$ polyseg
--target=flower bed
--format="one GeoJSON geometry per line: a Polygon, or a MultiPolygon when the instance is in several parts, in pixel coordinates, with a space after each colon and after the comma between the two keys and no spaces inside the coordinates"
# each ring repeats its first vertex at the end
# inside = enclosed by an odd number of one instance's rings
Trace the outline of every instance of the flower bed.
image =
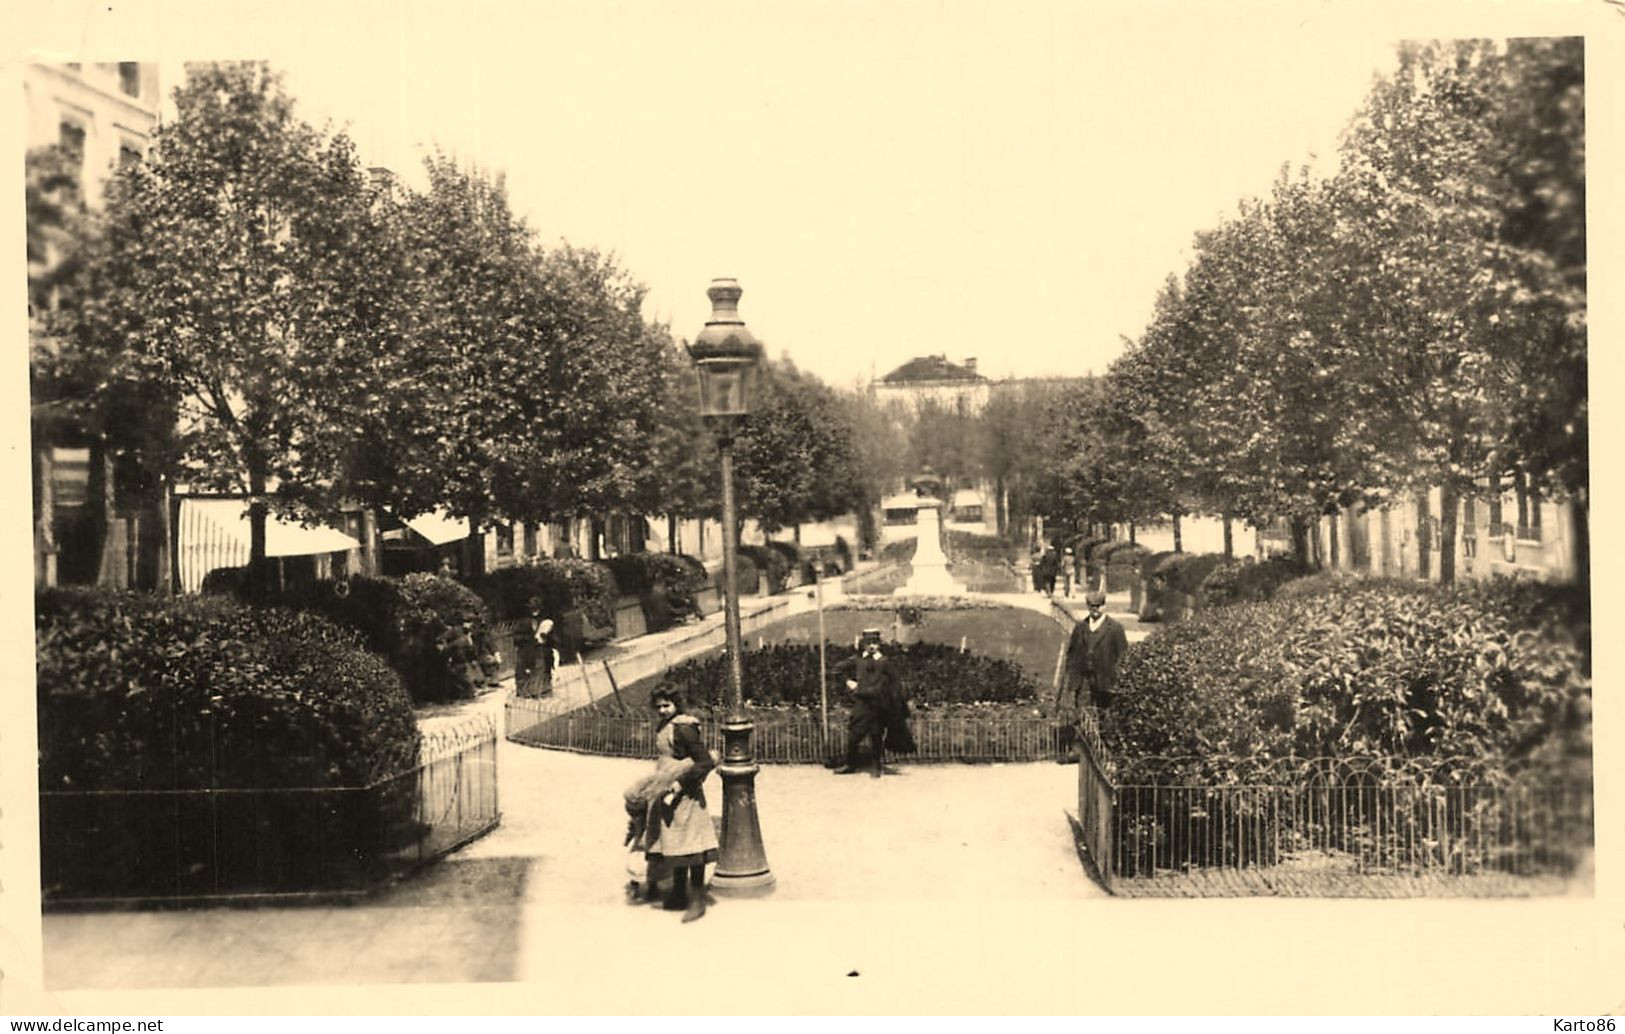
{"type": "MultiPolygon", "coordinates": [[[[887,647],[911,700],[913,729],[922,749],[913,760],[1043,760],[1057,756],[1061,734],[1040,703],[1047,700],[1056,661],[1066,633],[1048,615],[954,597],[952,610],[939,610],[929,601],[919,601],[923,622],[917,628],[924,641],[887,647]],[[1002,651],[1002,656],[980,656],[977,648],[1002,651]]],[[[743,661],[747,703],[756,728],[755,753],[760,761],[825,762],[843,748],[848,692],[833,666],[856,653],[853,643],[862,627],[891,627],[899,602],[886,598],[858,598],[856,607],[826,612],[828,682],[825,687],[834,742],[824,740],[818,675],[817,614],[802,614],[748,636],[743,661]]],[[[713,652],[621,688],[619,694],[561,715],[542,702],[511,701],[509,737],[521,743],[639,757],[652,750],[647,704],[651,690],[662,684],[682,692],[691,710],[713,724],[724,714],[728,676],[723,652],[713,652]]]]}
{"type": "MultiPolygon", "coordinates": [[[[985,705],[966,708],[920,709],[909,720],[918,750],[907,758],[913,762],[1010,762],[1051,760],[1065,755],[1060,727],[1051,719],[1012,705],[985,705]]],[[[551,715],[534,700],[512,701],[508,711],[508,739],[525,745],[620,757],[650,757],[654,752],[654,725],[647,714],[624,715],[582,711],[551,715]]],[[[826,735],[823,717],[817,709],[753,707],[748,714],[755,727],[752,738],[753,760],[764,763],[837,764],[844,760],[847,713],[843,707],[830,706],[826,735]]],[[[719,755],[722,747],[719,716],[708,716],[700,721],[709,747],[719,755]]]]}

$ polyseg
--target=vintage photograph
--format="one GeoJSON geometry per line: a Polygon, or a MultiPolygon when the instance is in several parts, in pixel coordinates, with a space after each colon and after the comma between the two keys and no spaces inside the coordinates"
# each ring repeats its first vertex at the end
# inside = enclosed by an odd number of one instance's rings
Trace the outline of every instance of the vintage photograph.
{"type": "Polygon", "coordinates": [[[412,3],[37,8],[18,56],[28,385],[17,382],[15,479],[29,478],[30,591],[15,540],[16,720],[5,721],[7,946],[0,987],[27,1014],[122,1012],[585,1014],[1601,1014],[1620,1005],[1615,889],[1599,882],[1603,777],[1594,771],[1588,255],[1587,157],[1601,34],[1625,30],[1614,5],[1397,5],[1382,19],[1355,5],[412,3]]]}

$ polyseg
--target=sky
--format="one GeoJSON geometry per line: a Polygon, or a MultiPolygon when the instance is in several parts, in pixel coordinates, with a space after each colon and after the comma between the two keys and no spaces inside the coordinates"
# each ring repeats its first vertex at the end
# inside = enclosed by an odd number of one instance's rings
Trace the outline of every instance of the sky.
{"type": "MultiPolygon", "coordinates": [[[[690,339],[710,314],[705,289],[713,276],[737,277],[744,291],[740,314],[769,350],[839,386],[865,381],[921,354],[975,359],[990,377],[1099,373],[1144,328],[1160,285],[1189,265],[1193,235],[1220,223],[1243,199],[1264,194],[1285,163],[1331,170],[1339,136],[1402,37],[1520,30],[1499,4],[1497,24],[1475,25],[1467,5],[1112,2],[537,3],[404,0],[326,5],[294,3],[209,6],[151,3],[149,18],[126,16],[125,45],[164,62],[167,94],[187,60],[262,57],[280,69],[305,118],[346,128],[366,160],[419,182],[422,157],[437,148],[506,178],[513,205],[542,239],[610,251],[649,290],[644,314],[690,339]]],[[[43,4],[36,55],[69,60],[105,44],[93,5],[43,4]]]]}
{"type": "Polygon", "coordinates": [[[837,385],[882,374],[918,354],[975,357],[990,376],[1098,372],[1144,326],[1160,283],[1188,263],[1191,237],[1267,187],[1283,162],[1333,154],[1339,131],[1394,48],[1390,37],[1347,36],[1347,25],[1295,24],[1272,17],[1216,46],[1216,31],[1236,32],[1233,16],[1197,16],[1170,32],[1167,8],[1093,9],[1079,5],[823,4],[768,9],[740,6],[582,6],[537,13],[511,5],[475,7],[469,17],[426,6],[353,17],[373,27],[365,48],[347,31],[309,35],[271,56],[308,112],[346,121],[369,160],[414,173],[426,148],[438,146],[507,177],[514,204],[543,237],[611,250],[650,290],[646,313],[691,338],[709,314],[705,288],[714,275],[740,279],[743,317],[769,348],[837,385]]]}
{"type": "MultiPolygon", "coordinates": [[[[1244,199],[1265,193],[1285,162],[1331,169],[1339,136],[1377,75],[1391,67],[1397,38],[1496,30],[1431,5],[1104,2],[540,3],[359,2],[328,6],[296,2],[216,7],[150,3],[151,18],[131,20],[125,37],[165,64],[167,94],[186,60],[258,57],[282,70],[305,118],[347,128],[367,161],[418,179],[423,156],[436,147],[506,178],[512,203],[542,238],[610,251],[649,290],[645,314],[690,339],[710,314],[705,289],[714,276],[735,276],[743,287],[741,314],[769,350],[837,385],[864,381],[920,354],[974,357],[989,376],[1099,373],[1145,325],[1161,283],[1188,265],[1194,233],[1217,225],[1244,199]]],[[[45,5],[42,56],[71,59],[93,48],[94,5],[45,5]]]]}

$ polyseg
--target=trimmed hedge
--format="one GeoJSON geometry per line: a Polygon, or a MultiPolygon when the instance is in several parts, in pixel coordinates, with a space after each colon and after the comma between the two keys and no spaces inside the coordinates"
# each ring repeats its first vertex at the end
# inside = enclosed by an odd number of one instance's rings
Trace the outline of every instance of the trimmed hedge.
{"type": "Polygon", "coordinates": [[[768,580],[768,590],[770,594],[779,592],[786,588],[792,567],[784,553],[769,546],[740,544],[737,551],[738,558],[748,558],[757,570],[766,573],[768,580]]]}
{"type": "MultiPolygon", "coordinates": [[[[145,791],[264,790],[370,786],[416,766],[420,740],[409,698],[396,673],[364,647],[358,634],[315,615],[277,607],[251,607],[224,595],[176,597],[101,590],[46,590],[36,597],[36,647],[40,785],[42,791],[145,791]]],[[[224,816],[213,818],[198,797],[42,798],[42,875],[48,896],[186,893],[195,877],[252,873],[256,890],[301,889],[347,882],[413,834],[409,779],[375,793],[342,795],[316,808],[309,794],[256,794],[251,805],[219,805],[224,816]],[[250,864],[233,867],[217,851],[255,851],[250,864]],[[211,837],[209,822],[237,820],[230,838],[211,837]]]]}
{"type": "MultiPolygon", "coordinates": [[[[316,612],[361,634],[367,647],[380,655],[396,671],[416,704],[472,697],[474,690],[468,679],[466,665],[450,657],[435,644],[445,630],[467,619],[473,621],[476,655],[490,658],[496,648],[489,629],[491,618],[483,600],[457,580],[420,571],[401,578],[353,576],[341,582],[322,582],[287,590],[276,603],[296,610],[316,612]]],[[[204,584],[204,592],[242,596],[247,587],[240,568],[214,570],[204,584]]]]}
{"type": "Polygon", "coordinates": [[[1271,598],[1284,583],[1302,577],[1307,569],[1295,559],[1286,555],[1274,555],[1259,563],[1249,557],[1239,561],[1226,561],[1215,566],[1201,582],[1200,596],[1206,606],[1223,605],[1236,602],[1254,602],[1271,598]]]}
{"type": "Polygon", "coordinates": [[[1114,541],[1103,537],[1081,534],[1073,539],[1070,544],[1074,550],[1075,554],[1083,558],[1086,563],[1099,561],[1095,554],[1105,546],[1114,541]]]}
{"type": "MultiPolygon", "coordinates": [[[[758,566],[751,556],[740,550],[735,553],[736,571],[736,588],[740,596],[759,594],[760,589],[760,575],[758,566]]],[[[725,596],[726,590],[725,568],[719,567],[716,571],[712,580],[719,592],[725,596]]]]}
{"type": "Polygon", "coordinates": [[[694,594],[707,583],[708,576],[703,565],[696,558],[663,553],[633,553],[610,558],[606,563],[612,574],[622,596],[637,596],[642,607],[647,631],[654,632],[667,628],[680,619],[698,613],[694,594]]]}
{"type": "Polygon", "coordinates": [[[536,559],[525,566],[498,569],[472,581],[472,588],[490,607],[496,620],[516,620],[527,616],[532,598],[540,600],[544,614],[560,618],[569,611],[581,611],[588,624],[596,628],[613,630],[615,601],[620,594],[620,588],[609,568],[602,563],[571,558],[536,559]]]}
{"type": "Polygon", "coordinates": [[[917,538],[911,537],[886,543],[881,547],[879,558],[882,562],[902,563],[908,561],[913,557],[917,547],[917,538]]]}
{"type": "Polygon", "coordinates": [[[666,600],[675,618],[680,619],[697,615],[696,594],[708,584],[710,577],[703,563],[696,558],[685,554],[645,553],[654,584],[664,590],[666,600]]]}
{"type": "Polygon", "coordinates": [[[1014,558],[1017,548],[998,536],[949,529],[946,533],[947,540],[946,547],[948,552],[956,554],[993,554],[1001,558],[1014,558]]]}
{"type": "Polygon", "coordinates": [[[1527,760],[1554,768],[1590,765],[1589,612],[1571,590],[1539,585],[1494,583],[1449,589],[1404,582],[1341,586],[1338,591],[1232,605],[1162,631],[1132,648],[1119,671],[1119,696],[1102,723],[1108,747],[1119,756],[1264,757],[1438,757],[1503,765],[1527,760]]]}
{"type": "Polygon", "coordinates": [[[1144,561],[1147,556],[1169,555],[1167,554],[1154,554],[1145,546],[1123,540],[1104,543],[1095,549],[1093,558],[1104,564],[1130,564],[1138,561],[1141,565],[1142,570],[1146,569],[1144,561]]]}
{"type": "MultiPolygon", "coordinates": [[[[889,643],[886,650],[912,703],[925,706],[982,702],[1029,702],[1036,698],[1035,684],[1014,663],[959,650],[951,645],[921,642],[899,647],[889,643]]],[[[759,706],[819,707],[819,651],[815,644],[778,644],[744,651],[742,661],[747,700],[759,706]]],[[[726,655],[715,653],[683,662],[664,673],[656,684],[661,688],[678,690],[694,714],[725,712],[728,680],[726,655]]],[[[836,704],[848,698],[843,676],[833,668],[858,652],[849,644],[830,644],[827,648],[829,700],[836,704]]]]}

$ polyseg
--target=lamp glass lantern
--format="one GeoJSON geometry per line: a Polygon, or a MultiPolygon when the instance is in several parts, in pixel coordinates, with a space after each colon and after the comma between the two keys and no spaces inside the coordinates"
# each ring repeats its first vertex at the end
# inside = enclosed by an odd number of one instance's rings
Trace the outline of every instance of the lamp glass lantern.
{"type": "Polygon", "coordinates": [[[699,382],[701,415],[708,419],[732,421],[748,415],[755,393],[758,371],[754,354],[743,358],[725,357],[695,358],[695,366],[699,382]]]}
{"type": "Polygon", "coordinates": [[[712,317],[688,349],[698,377],[701,415],[710,421],[731,424],[748,415],[756,393],[762,347],[739,318],[737,305],[742,292],[736,280],[728,278],[714,280],[707,292],[713,306],[712,317]]]}

